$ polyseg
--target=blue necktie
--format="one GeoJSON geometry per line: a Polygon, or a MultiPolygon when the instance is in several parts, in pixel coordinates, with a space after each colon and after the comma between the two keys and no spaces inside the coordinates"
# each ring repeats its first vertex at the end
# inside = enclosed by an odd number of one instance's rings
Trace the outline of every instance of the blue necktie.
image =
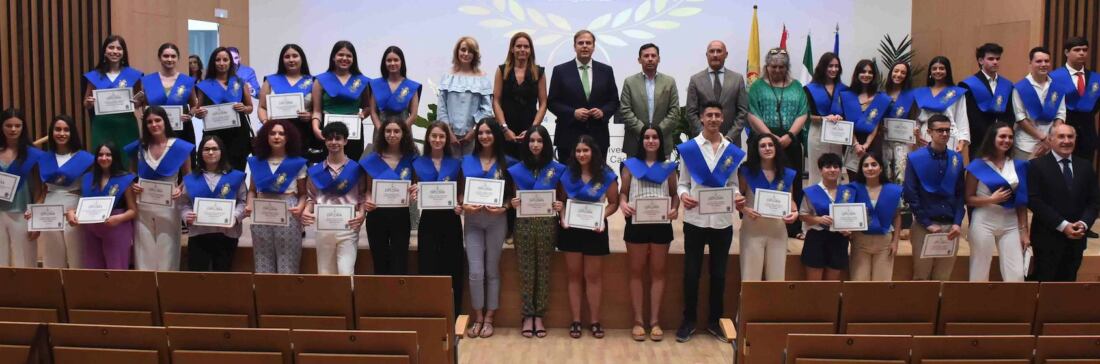
{"type": "Polygon", "coordinates": [[[1062,169],[1063,175],[1067,188],[1072,188],[1073,174],[1072,170],[1070,167],[1070,159],[1067,158],[1060,161],[1062,165],[1062,169]]]}

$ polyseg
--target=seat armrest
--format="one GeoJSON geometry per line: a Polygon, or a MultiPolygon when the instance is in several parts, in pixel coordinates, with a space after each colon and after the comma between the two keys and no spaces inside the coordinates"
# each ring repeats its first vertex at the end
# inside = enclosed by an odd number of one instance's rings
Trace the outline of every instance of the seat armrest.
{"type": "Polygon", "coordinates": [[[469,319],[469,315],[460,315],[456,318],[454,330],[454,334],[457,339],[461,339],[465,337],[464,336],[469,319]]]}
{"type": "Polygon", "coordinates": [[[737,333],[736,328],[732,320],[728,318],[720,318],[719,322],[725,341],[733,343],[737,338],[737,333]]]}

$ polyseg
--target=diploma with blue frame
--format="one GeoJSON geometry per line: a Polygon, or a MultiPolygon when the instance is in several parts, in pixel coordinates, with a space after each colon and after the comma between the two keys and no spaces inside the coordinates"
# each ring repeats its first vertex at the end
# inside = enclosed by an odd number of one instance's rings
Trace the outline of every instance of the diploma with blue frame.
{"type": "Polygon", "coordinates": [[[193,224],[199,226],[205,226],[229,228],[234,226],[236,221],[234,215],[236,207],[236,200],[228,199],[206,198],[195,198],[193,205],[193,210],[196,215],[196,218],[193,224]]]}
{"type": "Polygon", "coordinates": [[[93,97],[95,98],[94,107],[94,111],[96,115],[104,115],[130,113],[134,112],[133,96],[132,89],[128,87],[122,88],[100,89],[93,90],[93,97]]]}

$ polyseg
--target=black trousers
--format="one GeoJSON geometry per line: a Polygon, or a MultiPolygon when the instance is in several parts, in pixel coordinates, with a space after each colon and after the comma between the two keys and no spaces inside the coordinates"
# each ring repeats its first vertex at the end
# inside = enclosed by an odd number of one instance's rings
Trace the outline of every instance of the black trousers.
{"type": "Polygon", "coordinates": [[[463,242],[463,232],[460,217],[451,210],[422,210],[418,227],[418,267],[420,275],[450,276],[452,280],[452,288],[455,314],[459,314],[462,308],[463,298],[463,289],[467,283],[464,278],[464,269],[466,260],[463,242]]]}
{"type": "Polygon", "coordinates": [[[1087,113],[1067,110],[1066,122],[1075,128],[1077,133],[1075,149],[1073,155],[1091,161],[1094,159],[1094,152],[1096,152],[1098,140],[1097,131],[1094,124],[1096,114],[1092,113],[1087,113]]]}
{"type": "MultiPolygon", "coordinates": [[[[798,138],[794,138],[796,139],[783,150],[787,158],[787,167],[795,170],[796,174],[791,191],[794,202],[796,207],[800,205],[803,198],[803,173],[805,172],[804,163],[805,158],[803,154],[803,148],[798,138]]],[[[800,221],[787,225],[788,236],[793,237],[800,233],[802,225],[800,221]]],[[[811,162],[816,166],[816,161],[811,162]]]]}
{"type": "Polygon", "coordinates": [[[377,208],[367,214],[366,229],[374,267],[374,275],[408,275],[408,253],[410,241],[410,233],[411,225],[409,207],[396,207],[394,208],[377,208]]]}
{"type": "Polygon", "coordinates": [[[704,256],[704,247],[710,245],[709,266],[709,313],[708,322],[716,322],[722,317],[724,304],[725,279],[733,233],[732,227],[727,227],[723,229],[701,228],[684,222],[683,228],[685,249],[683,286],[684,322],[697,322],[697,313],[699,290],[699,284],[704,256]]]}
{"type": "Polygon", "coordinates": [[[203,271],[226,272],[231,271],[232,263],[236,249],[238,245],[238,238],[231,238],[219,233],[211,233],[194,236],[188,238],[188,271],[203,271]]]}
{"type": "Polygon", "coordinates": [[[1071,282],[1076,281],[1078,270],[1082,262],[1082,256],[1086,246],[1085,239],[1077,240],[1070,240],[1063,238],[1047,239],[1032,245],[1034,253],[1034,270],[1030,280],[1045,282],[1055,281],[1060,282],[1071,282]]]}

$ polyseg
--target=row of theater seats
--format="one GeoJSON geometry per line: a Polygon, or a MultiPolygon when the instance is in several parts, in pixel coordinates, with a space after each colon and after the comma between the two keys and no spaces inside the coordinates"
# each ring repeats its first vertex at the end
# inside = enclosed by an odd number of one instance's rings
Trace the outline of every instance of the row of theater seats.
{"type": "Polygon", "coordinates": [[[466,316],[456,316],[452,298],[450,276],[339,276],[177,272],[5,268],[0,271],[0,321],[85,324],[100,325],[271,328],[322,330],[385,330],[414,331],[420,348],[420,357],[426,363],[453,363],[456,345],[466,326],[466,316]]]}
{"type": "Polygon", "coordinates": [[[723,320],[722,324],[728,340],[733,342],[738,362],[746,364],[781,362],[788,334],[947,335],[1100,335],[1100,283],[1047,283],[1025,282],[1016,283],[994,282],[842,282],[825,281],[821,282],[742,282],[736,328],[732,320],[723,320]]]}
{"type": "Polygon", "coordinates": [[[1100,364],[1100,336],[920,336],[792,334],[788,336],[784,364],[835,364],[839,363],[878,364],[1081,364],[1100,364]]]}

